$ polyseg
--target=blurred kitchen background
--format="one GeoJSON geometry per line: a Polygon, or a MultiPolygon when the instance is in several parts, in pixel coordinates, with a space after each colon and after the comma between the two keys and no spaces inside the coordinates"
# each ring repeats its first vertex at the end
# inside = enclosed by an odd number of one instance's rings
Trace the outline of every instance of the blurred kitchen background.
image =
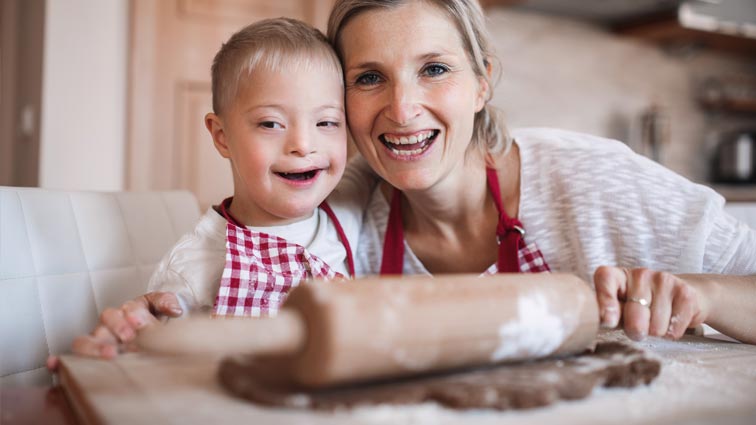
{"type": "MultiPolygon", "coordinates": [[[[284,15],[306,20],[323,29],[333,0],[0,0],[0,185],[92,190],[188,189],[194,192],[204,207],[230,194],[231,180],[228,165],[217,155],[203,125],[203,115],[211,109],[209,69],[214,53],[231,33],[254,20],[284,15]]],[[[504,110],[509,127],[553,126],[620,139],[637,151],[695,181],[713,186],[731,201],[756,201],[756,0],[484,0],[485,7],[502,71],[493,102],[504,110]]]]}

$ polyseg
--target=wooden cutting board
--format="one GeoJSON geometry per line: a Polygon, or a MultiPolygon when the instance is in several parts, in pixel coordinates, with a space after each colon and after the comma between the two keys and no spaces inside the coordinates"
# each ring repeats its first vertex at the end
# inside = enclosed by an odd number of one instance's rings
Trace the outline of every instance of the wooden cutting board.
{"type": "MultiPolygon", "coordinates": [[[[137,423],[192,424],[257,423],[294,424],[370,424],[381,423],[476,424],[539,423],[582,424],[601,423],[621,417],[624,424],[643,423],[756,423],[756,346],[740,344],[686,335],[684,340],[677,342],[651,339],[636,345],[649,351],[662,361],[660,376],[651,385],[628,389],[599,389],[584,400],[557,403],[545,408],[504,412],[490,410],[454,411],[431,404],[404,406],[361,407],[330,412],[314,412],[306,410],[262,407],[231,396],[219,384],[216,375],[220,357],[159,357],[134,353],[124,355],[113,361],[104,361],[68,356],[62,357],[60,377],[61,383],[82,424],[133,424],[137,423]]],[[[603,334],[602,339],[627,341],[620,333],[603,334]]]]}

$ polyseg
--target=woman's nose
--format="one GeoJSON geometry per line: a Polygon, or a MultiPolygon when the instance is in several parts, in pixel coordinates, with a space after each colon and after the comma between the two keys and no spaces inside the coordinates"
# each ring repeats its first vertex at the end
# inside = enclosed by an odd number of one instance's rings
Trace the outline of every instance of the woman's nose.
{"type": "Polygon", "coordinates": [[[385,116],[395,123],[402,125],[409,123],[414,118],[420,114],[421,110],[417,93],[417,89],[410,84],[403,83],[401,84],[394,84],[390,92],[390,97],[389,102],[385,110],[385,116]]]}

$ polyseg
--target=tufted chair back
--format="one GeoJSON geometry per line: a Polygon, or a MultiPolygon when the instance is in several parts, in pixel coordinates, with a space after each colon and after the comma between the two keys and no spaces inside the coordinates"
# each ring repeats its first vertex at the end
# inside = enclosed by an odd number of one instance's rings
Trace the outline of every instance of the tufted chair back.
{"type": "Polygon", "coordinates": [[[47,355],[69,352],[74,336],[90,332],[96,324],[101,311],[145,292],[148,279],[157,263],[181,235],[191,230],[200,216],[196,198],[190,192],[71,192],[29,188],[0,187],[0,386],[18,386],[51,384],[51,377],[44,367],[47,355]]]}

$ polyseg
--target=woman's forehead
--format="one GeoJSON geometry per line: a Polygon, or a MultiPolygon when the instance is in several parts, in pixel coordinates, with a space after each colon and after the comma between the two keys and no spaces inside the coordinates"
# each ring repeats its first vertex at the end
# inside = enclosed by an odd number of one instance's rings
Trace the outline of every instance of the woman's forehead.
{"type": "Polygon", "coordinates": [[[348,22],[341,33],[341,48],[347,63],[352,62],[354,58],[370,57],[377,54],[394,55],[437,55],[458,53],[462,46],[462,41],[457,27],[445,11],[430,2],[420,1],[412,1],[397,7],[372,9],[359,14],[348,22]]]}

